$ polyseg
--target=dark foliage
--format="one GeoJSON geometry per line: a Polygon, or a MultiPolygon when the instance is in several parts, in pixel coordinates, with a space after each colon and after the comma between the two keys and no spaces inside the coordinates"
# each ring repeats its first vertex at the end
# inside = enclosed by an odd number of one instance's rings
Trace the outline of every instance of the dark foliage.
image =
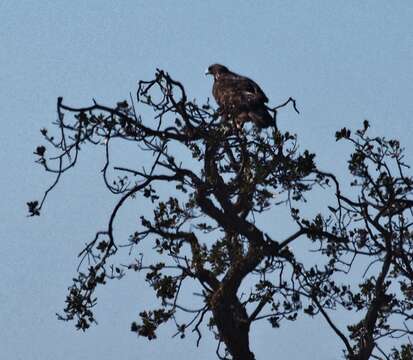
{"type": "MultiPolygon", "coordinates": [[[[85,108],[68,107],[60,97],[57,104],[59,137],[55,140],[45,128],[40,131],[48,145],[36,147],[37,162],[57,177],[41,201],[27,202],[30,215],[39,215],[50,192],[68,170],[76,165],[81,149],[87,145],[103,145],[107,159],[102,172],[106,187],[119,198],[109,217],[107,229],[98,232],[80,253],[81,263],[68,293],[62,320],[74,320],[78,329],[86,330],[95,320],[93,309],[96,304],[95,290],[110,279],[121,278],[129,271],[145,272],[148,285],[152,288],[160,306],[142,311],[139,319],[132,323],[131,330],[151,340],[156,338],[157,327],[169,321],[176,325],[176,334],[183,338],[188,329],[196,332],[200,342],[205,325],[218,336],[218,357],[240,360],[255,359],[249,345],[249,331],[254,322],[265,319],[276,329],[285,321],[296,321],[300,314],[323,317],[343,344],[344,357],[352,360],[383,359],[412,360],[413,347],[408,340],[413,304],[412,178],[406,175],[402,148],[398,141],[368,136],[369,123],[365,121],[362,129],[353,133],[345,127],[336,133],[336,139],[348,142],[353,148],[348,165],[353,187],[350,195],[345,195],[336,175],[317,169],[314,154],[298,149],[296,136],[273,127],[262,131],[252,126],[237,127],[229,121],[221,121],[220,115],[208,104],[200,106],[188,99],[183,86],[163,71],[158,71],[153,81],[140,81],[136,101],[122,101],[112,108],[95,103],[85,108]],[[135,261],[125,266],[115,264],[120,244],[114,235],[114,221],[125,202],[141,195],[153,204],[152,211],[140,208],[140,222],[126,245],[135,261]],[[108,169],[112,169],[109,144],[115,139],[138,144],[140,151],[152,153],[153,162],[142,169],[113,167],[121,175],[114,181],[109,179],[108,169]],[[274,238],[256,223],[260,215],[279,206],[290,213],[296,227],[285,239],[274,238]],[[304,218],[300,210],[306,194],[316,187],[334,195],[335,201],[313,218],[304,218]],[[320,260],[315,264],[304,264],[293,251],[292,244],[299,238],[308,242],[320,260]],[[185,308],[184,286],[195,282],[199,285],[200,308],[194,309],[185,308]],[[349,311],[360,319],[343,330],[331,318],[333,311],[349,311]],[[138,257],[142,243],[149,243],[162,262],[145,263],[145,259],[154,259],[150,254],[138,257]],[[164,199],[158,191],[166,183],[174,184],[177,192],[164,199]],[[145,120],[136,112],[146,107],[155,112],[154,120],[145,120]],[[192,317],[183,323],[179,320],[183,312],[192,317]],[[248,277],[248,288],[241,285],[248,277]],[[364,266],[365,273],[359,272],[360,265],[364,266]],[[56,152],[48,158],[49,151],[56,152]]],[[[291,99],[270,111],[275,124],[277,110],[295,100],[291,99]]]]}

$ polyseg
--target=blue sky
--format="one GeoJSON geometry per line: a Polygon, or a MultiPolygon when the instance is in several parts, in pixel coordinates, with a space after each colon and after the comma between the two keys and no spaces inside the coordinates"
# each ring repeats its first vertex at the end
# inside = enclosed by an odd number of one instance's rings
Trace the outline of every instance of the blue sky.
{"type": "MultiPolygon", "coordinates": [[[[97,313],[99,325],[85,334],[75,331],[72,325],[56,321],[55,313],[62,309],[66,290],[76,269],[78,252],[96,231],[104,226],[115,199],[105,192],[98,173],[103,163],[102,155],[92,150],[85,151],[77,169],[66,176],[48,201],[40,218],[26,218],[26,201],[40,197],[51,180],[34,162],[33,150],[41,141],[39,130],[56,119],[56,97],[63,96],[67,104],[83,106],[90,104],[92,97],[102,103],[114,104],[136,90],[136,80],[151,78],[156,68],[164,68],[186,85],[190,97],[202,101],[210,97],[211,79],[204,78],[204,71],[210,63],[221,62],[237,72],[252,78],[261,85],[274,106],[291,96],[296,97],[301,115],[286,110],[278,117],[281,129],[297,132],[302,146],[318,153],[318,164],[324,169],[344,173],[347,147],[334,142],[334,132],[343,126],[358,127],[365,118],[371,121],[374,134],[399,138],[406,147],[407,159],[413,162],[412,127],[413,101],[413,3],[409,1],[221,1],[19,1],[1,0],[0,5],[0,84],[1,131],[0,136],[2,174],[0,178],[1,199],[0,250],[0,348],[4,359],[141,359],[185,358],[212,359],[216,343],[206,332],[199,348],[195,348],[195,335],[183,340],[171,339],[173,328],[161,330],[158,342],[146,342],[129,331],[130,323],[152,298],[141,276],[132,275],[120,282],[113,282],[101,290],[97,313]]],[[[258,359],[274,358],[331,360],[340,358],[341,344],[322,321],[304,319],[298,323],[287,324],[277,331],[262,323],[251,333],[251,342],[258,359]]],[[[120,238],[126,238],[140,214],[139,206],[133,205],[123,212],[118,226],[120,238]]],[[[289,232],[280,226],[268,224],[269,231],[289,232]]],[[[136,154],[125,154],[125,161],[136,161],[136,154]]]]}

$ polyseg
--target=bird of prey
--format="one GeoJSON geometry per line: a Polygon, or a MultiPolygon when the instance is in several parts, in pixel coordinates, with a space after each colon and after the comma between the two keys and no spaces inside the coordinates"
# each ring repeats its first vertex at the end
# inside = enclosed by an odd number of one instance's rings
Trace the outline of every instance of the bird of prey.
{"type": "Polygon", "coordinates": [[[274,120],[269,113],[265,104],[269,100],[261,89],[253,80],[230,71],[227,67],[219,64],[212,64],[205,73],[213,75],[214,81],[212,93],[220,108],[220,111],[224,119],[228,120],[232,119],[238,128],[242,128],[243,124],[248,121],[252,121],[258,128],[266,128],[274,124],[274,120]]]}

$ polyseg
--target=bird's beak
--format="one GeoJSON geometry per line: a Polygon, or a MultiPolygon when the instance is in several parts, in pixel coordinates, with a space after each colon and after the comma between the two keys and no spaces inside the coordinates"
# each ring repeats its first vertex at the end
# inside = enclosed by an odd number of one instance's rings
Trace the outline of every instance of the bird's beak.
{"type": "Polygon", "coordinates": [[[207,68],[204,74],[206,75],[204,76],[206,76],[211,74],[207,68]]]}

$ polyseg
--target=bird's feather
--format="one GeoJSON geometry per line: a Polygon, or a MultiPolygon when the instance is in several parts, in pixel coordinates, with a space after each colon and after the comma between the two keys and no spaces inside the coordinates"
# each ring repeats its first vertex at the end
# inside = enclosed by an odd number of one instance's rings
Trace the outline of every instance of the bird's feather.
{"type": "Polygon", "coordinates": [[[221,112],[234,119],[238,119],[238,122],[253,121],[259,128],[267,127],[273,124],[272,118],[265,105],[268,101],[267,97],[260,87],[252,80],[246,77],[237,74],[230,71],[221,65],[214,65],[209,68],[215,79],[212,92],[214,97],[221,109],[221,112]]]}

